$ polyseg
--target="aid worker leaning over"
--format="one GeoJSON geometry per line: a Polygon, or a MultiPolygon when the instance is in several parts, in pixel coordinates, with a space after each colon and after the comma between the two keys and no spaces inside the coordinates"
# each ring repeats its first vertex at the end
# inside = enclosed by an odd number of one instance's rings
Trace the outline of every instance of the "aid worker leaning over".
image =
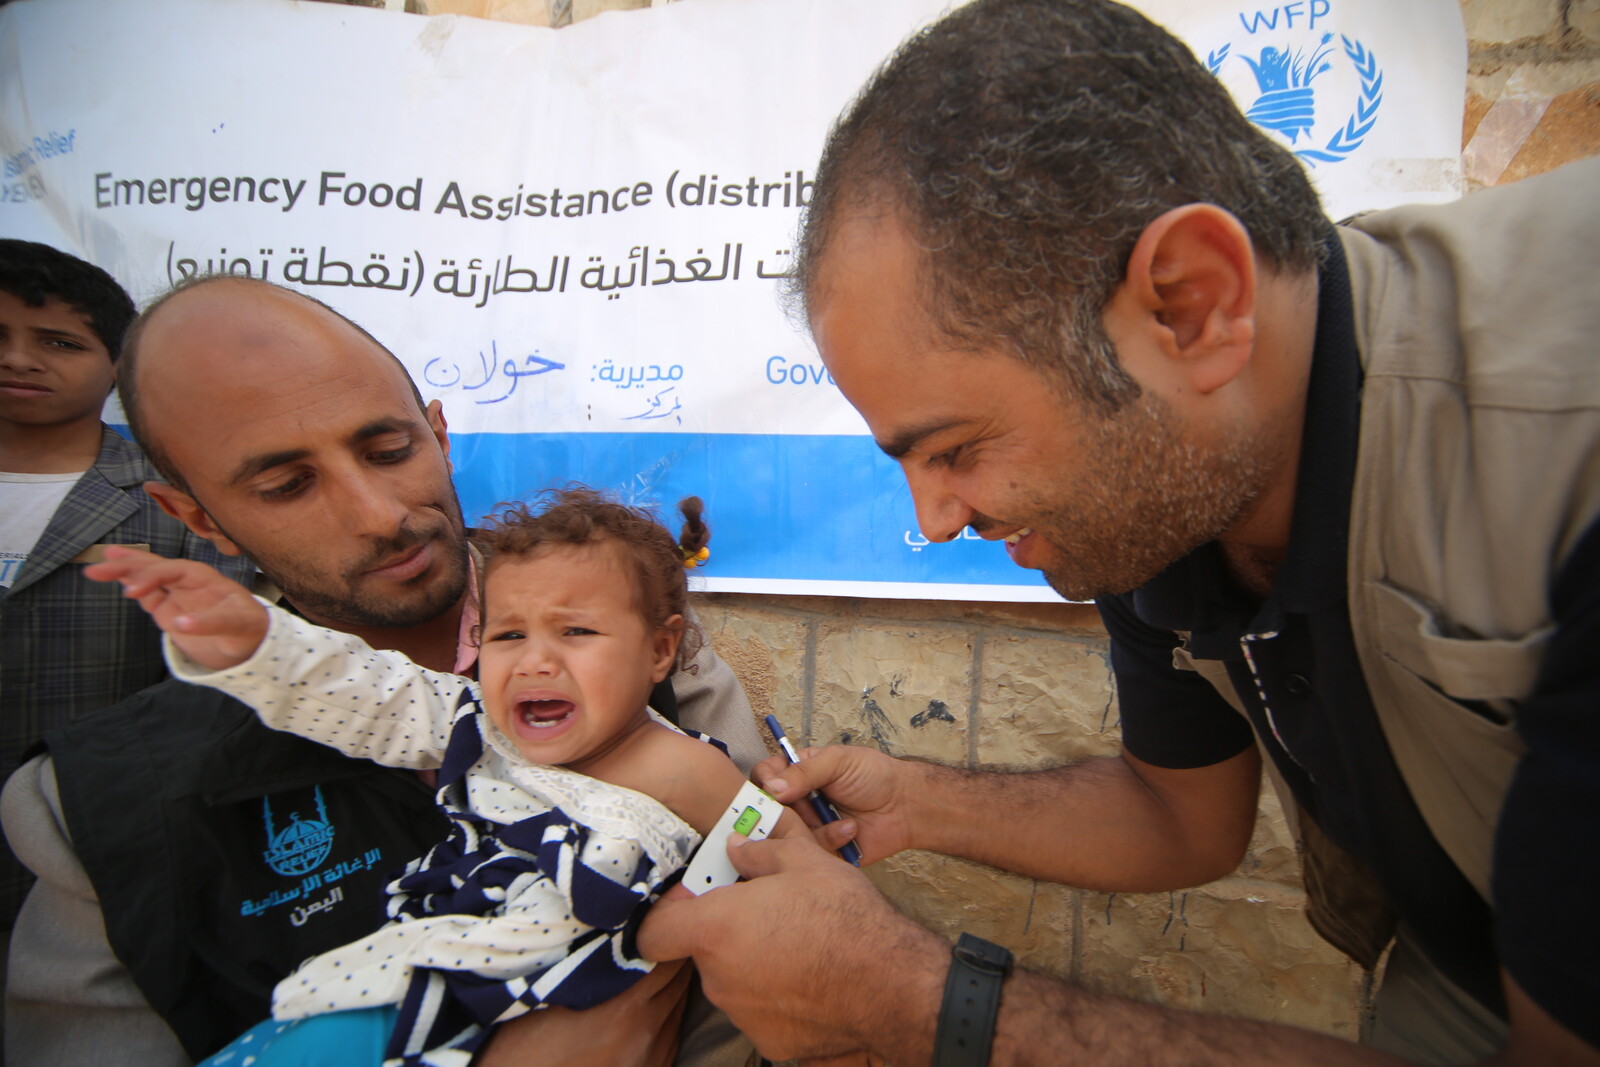
{"type": "Polygon", "coordinates": [[[768,763],[756,772],[786,802],[820,786],[844,812],[868,861],[922,847],[1097,891],[1150,891],[1196,885],[1232,871],[1250,839],[1263,764],[1295,805],[1315,928],[1368,968],[1393,940],[1370,1049],[1301,1031],[1129,1003],[983,962],[895,914],[861,876],[803,841],[748,843],[733,853],[753,882],[657,908],[642,931],[647,956],[695,958],[710,996],[773,1058],[872,1048],[896,1063],[980,1064],[992,1024],[994,1063],[1226,1064],[1394,1063],[1379,1049],[1424,1063],[1600,1064],[1600,936],[1582,919],[1600,868],[1600,610],[1600,300],[1600,165],[1592,161],[1448,205],[1379,212],[1342,227],[1327,221],[1297,159],[1253,126],[1187,48],[1131,10],[1097,0],[977,0],[910,41],[870,83],[828,140],[797,256],[797,292],[830,373],[909,482],[924,535],[946,541],[970,525],[1071,598],[1096,598],[1108,630],[1122,716],[1123,753],[1037,774],[972,773],[851,748],[824,748],[792,769],[768,763]]]}

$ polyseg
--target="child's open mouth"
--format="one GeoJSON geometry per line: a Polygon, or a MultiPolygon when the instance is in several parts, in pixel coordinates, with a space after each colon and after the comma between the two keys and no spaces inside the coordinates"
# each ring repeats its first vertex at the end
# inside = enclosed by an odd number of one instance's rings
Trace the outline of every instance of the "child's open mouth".
{"type": "Polygon", "coordinates": [[[517,702],[516,709],[517,714],[523,723],[534,729],[551,728],[567,720],[576,708],[571,701],[551,699],[541,700],[524,700],[517,702]]]}

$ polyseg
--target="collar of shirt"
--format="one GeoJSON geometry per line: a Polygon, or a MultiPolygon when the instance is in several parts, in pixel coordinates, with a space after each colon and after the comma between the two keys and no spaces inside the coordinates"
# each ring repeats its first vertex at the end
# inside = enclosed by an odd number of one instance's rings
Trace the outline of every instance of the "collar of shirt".
{"type": "Polygon", "coordinates": [[[1288,551],[1273,588],[1263,603],[1231,580],[1218,543],[1209,541],[1131,594],[1135,614],[1152,625],[1190,633],[1189,648],[1197,657],[1222,660],[1239,658],[1241,636],[1276,632],[1285,613],[1307,613],[1338,604],[1345,598],[1348,524],[1358,438],[1362,374],[1355,336],[1353,303],[1347,263],[1336,231],[1324,239],[1318,282],[1318,313],[1288,551]]]}
{"type": "Polygon", "coordinates": [[[480,571],[484,564],[484,558],[480,550],[469,542],[468,549],[470,559],[468,588],[462,609],[457,651],[453,672],[459,675],[474,677],[479,650],[477,630],[480,620],[480,571]]]}

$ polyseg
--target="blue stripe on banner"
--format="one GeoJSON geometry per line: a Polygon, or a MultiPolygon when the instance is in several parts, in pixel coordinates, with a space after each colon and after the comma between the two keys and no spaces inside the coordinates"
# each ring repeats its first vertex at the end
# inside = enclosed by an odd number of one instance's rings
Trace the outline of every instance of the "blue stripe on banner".
{"type": "Polygon", "coordinates": [[[472,522],[503,501],[529,499],[544,489],[574,481],[616,492],[630,505],[652,507],[677,530],[676,501],[689,494],[702,496],[713,532],[709,565],[696,574],[722,578],[962,584],[1043,587],[1041,576],[1013,565],[999,544],[970,540],[928,546],[918,532],[909,491],[897,466],[865,436],[586,433],[580,434],[452,434],[452,455],[463,508],[472,522]]]}

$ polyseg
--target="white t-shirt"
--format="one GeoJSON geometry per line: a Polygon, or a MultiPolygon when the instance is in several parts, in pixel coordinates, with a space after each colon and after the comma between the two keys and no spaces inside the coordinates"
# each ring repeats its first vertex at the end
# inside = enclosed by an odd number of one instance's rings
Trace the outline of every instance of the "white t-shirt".
{"type": "Polygon", "coordinates": [[[0,472],[0,588],[9,589],[58,508],[73,487],[86,471],[39,474],[0,472]]]}

